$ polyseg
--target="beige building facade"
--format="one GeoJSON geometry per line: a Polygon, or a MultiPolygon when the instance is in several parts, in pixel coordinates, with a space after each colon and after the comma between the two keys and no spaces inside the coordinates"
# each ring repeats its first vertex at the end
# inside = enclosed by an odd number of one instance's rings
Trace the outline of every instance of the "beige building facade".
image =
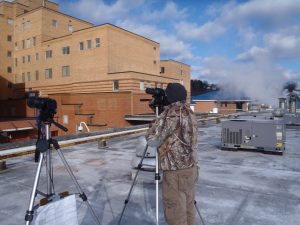
{"type": "MultiPolygon", "coordinates": [[[[61,13],[57,4],[49,1],[35,0],[17,0],[13,2],[0,1],[0,27],[1,31],[0,38],[0,54],[1,59],[0,70],[0,100],[11,107],[0,112],[1,116],[19,116],[19,105],[7,104],[8,99],[23,99],[25,93],[32,92],[41,97],[50,97],[56,99],[58,103],[58,112],[56,116],[57,121],[69,127],[71,133],[75,133],[79,123],[84,122],[88,124],[95,130],[111,127],[119,127],[129,125],[124,119],[125,115],[139,114],[150,112],[147,101],[152,97],[144,93],[147,87],[166,87],[167,83],[178,82],[184,84],[190,96],[190,66],[173,60],[160,60],[160,44],[154,41],[111,24],[105,24],[96,26],[86,21],[61,13]],[[114,109],[108,114],[104,111],[114,109]]],[[[26,108],[27,116],[33,116],[33,110],[26,108]]]]}

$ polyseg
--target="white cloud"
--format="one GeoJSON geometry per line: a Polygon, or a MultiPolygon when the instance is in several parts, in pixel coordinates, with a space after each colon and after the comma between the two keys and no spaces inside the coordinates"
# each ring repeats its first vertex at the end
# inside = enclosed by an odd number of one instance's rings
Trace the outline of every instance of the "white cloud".
{"type": "Polygon", "coordinates": [[[216,36],[225,32],[225,27],[221,24],[214,22],[210,21],[201,26],[198,26],[194,23],[181,22],[177,25],[175,26],[177,30],[177,34],[182,37],[189,39],[194,39],[203,40],[207,41],[216,36]]]}
{"type": "Polygon", "coordinates": [[[80,1],[73,2],[69,4],[70,10],[81,17],[92,21],[96,21],[99,23],[111,22],[116,19],[124,18],[128,18],[130,15],[130,11],[137,8],[143,4],[146,0],[118,0],[112,4],[108,4],[101,0],[78,0],[80,1]]]}
{"type": "Polygon", "coordinates": [[[176,3],[175,3],[172,1],[168,1],[162,10],[156,10],[152,11],[148,9],[143,13],[143,18],[146,20],[155,20],[157,21],[166,19],[170,21],[171,20],[180,20],[184,19],[187,15],[187,9],[179,9],[179,8],[176,3]]]}

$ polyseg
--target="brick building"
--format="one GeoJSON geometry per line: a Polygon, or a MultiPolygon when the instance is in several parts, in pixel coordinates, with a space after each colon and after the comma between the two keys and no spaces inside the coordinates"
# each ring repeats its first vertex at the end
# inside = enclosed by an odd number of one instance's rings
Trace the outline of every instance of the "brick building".
{"type": "MultiPolygon", "coordinates": [[[[148,106],[148,101],[152,97],[144,93],[145,87],[165,87],[168,82],[180,82],[185,85],[190,96],[190,66],[173,60],[160,60],[160,47],[159,43],[111,24],[105,24],[96,26],[86,21],[59,12],[59,5],[50,1],[34,0],[16,0],[12,2],[0,1],[0,57],[1,61],[0,68],[0,102],[1,106],[0,117],[34,117],[34,111],[26,106],[24,97],[25,93],[32,92],[42,97],[54,98],[58,104],[58,112],[56,116],[56,120],[69,128],[69,134],[77,132],[77,128],[81,121],[89,125],[89,129],[93,131],[105,128],[125,126],[131,124],[125,120],[124,116],[151,112],[148,106]]],[[[56,128],[52,128],[54,134],[61,134],[56,128]]]]}

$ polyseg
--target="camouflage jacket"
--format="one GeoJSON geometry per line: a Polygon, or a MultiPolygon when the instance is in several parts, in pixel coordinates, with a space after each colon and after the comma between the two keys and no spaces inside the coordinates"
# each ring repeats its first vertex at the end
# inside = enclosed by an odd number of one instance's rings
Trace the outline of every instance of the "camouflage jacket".
{"type": "Polygon", "coordinates": [[[197,164],[197,123],[194,114],[190,108],[186,103],[176,102],[167,106],[161,114],[155,121],[149,129],[146,135],[147,143],[155,143],[158,148],[160,164],[161,170],[176,170],[189,168],[197,164]]]}

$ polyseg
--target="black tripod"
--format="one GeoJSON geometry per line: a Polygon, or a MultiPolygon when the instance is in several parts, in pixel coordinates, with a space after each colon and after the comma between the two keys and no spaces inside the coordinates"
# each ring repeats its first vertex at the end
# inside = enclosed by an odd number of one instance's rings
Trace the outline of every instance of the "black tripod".
{"type": "MultiPolygon", "coordinates": [[[[38,165],[31,194],[29,206],[25,216],[26,225],[30,225],[33,219],[34,215],[34,211],[39,205],[34,206],[35,199],[38,193],[46,198],[46,202],[50,202],[57,196],[54,191],[53,176],[53,169],[51,159],[51,145],[57,150],[58,154],[69,174],[77,189],[79,193],[79,197],[85,202],[87,206],[90,210],[94,218],[98,225],[102,225],[99,220],[94,211],[89,203],[86,195],[83,191],[76,179],[62,152],[61,153],[60,147],[57,140],[51,138],[50,127],[52,123],[61,129],[67,132],[67,128],[66,128],[52,120],[52,118],[48,118],[47,120],[42,123],[42,121],[40,121],[45,129],[45,136],[37,141],[36,147],[40,154],[39,159],[38,165]],[[47,194],[44,193],[38,190],[38,186],[42,165],[44,160],[46,165],[47,185],[47,194]]],[[[42,126],[39,126],[41,130],[42,126]]]]}

